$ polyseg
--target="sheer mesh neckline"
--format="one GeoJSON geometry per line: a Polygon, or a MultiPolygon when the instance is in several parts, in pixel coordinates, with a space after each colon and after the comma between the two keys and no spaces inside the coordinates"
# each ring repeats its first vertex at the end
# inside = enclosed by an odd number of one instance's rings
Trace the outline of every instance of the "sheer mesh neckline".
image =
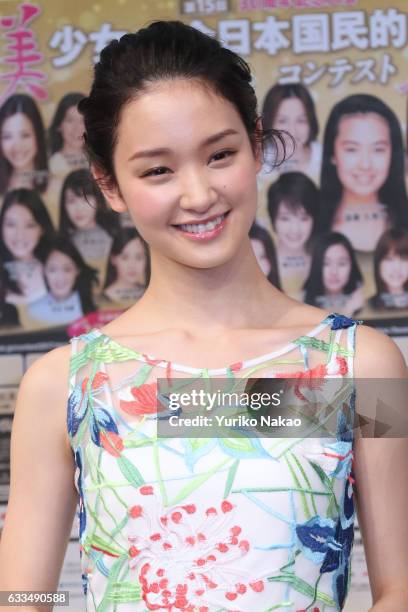
{"type": "Polygon", "coordinates": [[[299,340],[304,337],[314,337],[328,325],[332,321],[333,313],[323,319],[320,323],[307,333],[300,336],[285,345],[281,348],[263,355],[257,357],[234,363],[222,368],[201,368],[189,366],[171,361],[167,359],[155,357],[146,353],[143,353],[134,348],[127,346],[119,342],[112,337],[95,328],[89,333],[101,338],[127,353],[137,360],[164,368],[168,368],[169,363],[172,369],[177,371],[194,374],[205,372],[209,375],[219,375],[226,374],[235,366],[239,365],[241,369],[254,366],[274,358],[279,357],[287,353],[296,348],[299,340]]]}

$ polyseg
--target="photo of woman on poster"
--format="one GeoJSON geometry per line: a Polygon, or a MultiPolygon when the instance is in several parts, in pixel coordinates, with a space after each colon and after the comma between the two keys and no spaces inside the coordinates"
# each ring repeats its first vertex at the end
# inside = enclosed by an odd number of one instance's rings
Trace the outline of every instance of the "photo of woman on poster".
{"type": "Polygon", "coordinates": [[[13,326],[18,326],[20,323],[17,309],[15,305],[7,303],[5,299],[6,298],[7,278],[7,272],[2,261],[0,261],[0,326],[1,328],[13,326]]]}
{"type": "Polygon", "coordinates": [[[272,284],[279,289],[281,288],[280,283],[276,253],[275,247],[272,238],[267,230],[255,221],[251,227],[249,235],[254,252],[259,265],[265,275],[272,284]]]}
{"type": "Polygon", "coordinates": [[[47,255],[44,261],[44,274],[48,292],[40,299],[29,304],[27,308],[27,314],[35,324],[42,324],[47,326],[67,324],[96,309],[92,296],[92,286],[97,283],[97,271],[86,264],[77,250],[69,241],[62,237],[57,237],[51,244],[47,255]]]}
{"type": "Polygon", "coordinates": [[[376,286],[376,294],[369,301],[370,306],[378,310],[391,309],[408,308],[408,231],[400,228],[394,228],[385,232],[378,241],[374,255],[374,271],[376,286]]]}
{"type": "Polygon", "coordinates": [[[63,179],[70,172],[80,168],[87,167],[87,161],[83,149],[83,141],[84,125],[83,118],[77,110],[77,104],[85,95],[75,92],[71,92],[62,97],[57,107],[49,129],[49,146],[51,154],[49,161],[50,174],[63,179]]]}
{"type": "Polygon", "coordinates": [[[319,212],[319,190],[310,178],[299,172],[289,172],[281,175],[269,188],[267,192],[267,208],[271,223],[277,239],[277,252],[279,276],[284,290],[293,297],[299,298],[302,287],[309,273],[311,258],[310,254],[319,212]]]}
{"type": "Polygon", "coordinates": [[[356,260],[355,254],[349,241],[344,235],[336,232],[321,235],[316,239],[313,250],[310,274],[304,285],[304,302],[316,306],[327,309],[332,309],[346,316],[351,316],[361,310],[364,305],[364,297],[362,287],[362,276],[356,260]]]}
{"type": "Polygon", "coordinates": [[[71,240],[80,253],[84,260],[92,265],[96,262],[101,262],[105,264],[111,248],[113,236],[118,226],[117,217],[113,212],[108,211],[102,194],[93,180],[89,170],[80,169],[72,172],[67,176],[63,184],[60,199],[60,207],[59,228],[60,234],[71,240]]]}
{"type": "Polygon", "coordinates": [[[262,117],[262,122],[265,129],[273,128],[290,134],[293,139],[287,138],[286,142],[288,157],[283,164],[276,168],[279,173],[293,171],[302,172],[317,182],[320,174],[321,158],[321,146],[317,139],[319,126],[314,102],[307,88],[303,84],[294,83],[292,84],[276,84],[268,91],[263,102],[262,117]]]}
{"type": "Polygon", "coordinates": [[[31,97],[25,94],[15,94],[8,98],[0,108],[0,198],[8,191],[21,188],[34,189],[40,192],[44,192],[48,182],[48,171],[44,127],[42,119],[36,103],[31,97]]]}
{"type": "Polygon", "coordinates": [[[390,227],[408,227],[408,203],[404,173],[404,154],[401,130],[397,117],[388,105],[375,96],[364,94],[357,94],[345,98],[334,106],[328,119],[325,131],[321,180],[321,231],[339,231],[347,237],[356,251],[372,252],[384,231],[390,227]]]}
{"type": "Polygon", "coordinates": [[[147,246],[135,228],[123,228],[118,232],[113,241],[111,251],[108,260],[105,285],[102,297],[110,301],[122,305],[127,303],[129,305],[142,296],[148,284],[150,275],[150,258],[147,246]]]}
{"type": "Polygon", "coordinates": [[[18,189],[7,193],[0,214],[0,257],[3,262],[8,274],[9,281],[7,285],[6,302],[14,304],[26,304],[42,297],[47,292],[43,272],[43,263],[47,250],[49,239],[53,237],[54,231],[47,209],[39,196],[35,191],[24,189],[18,189]]]}

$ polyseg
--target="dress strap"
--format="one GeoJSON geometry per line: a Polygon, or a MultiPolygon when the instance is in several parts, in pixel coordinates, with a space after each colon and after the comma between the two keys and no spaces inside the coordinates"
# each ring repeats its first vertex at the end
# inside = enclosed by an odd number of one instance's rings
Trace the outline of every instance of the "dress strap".
{"type": "Polygon", "coordinates": [[[346,330],[346,343],[345,357],[347,361],[347,377],[352,377],[354,373],[355,341],[356,333],[356,329],[358,325],[363,323],[363,320],[354,319],[337,313],[334,313],[328,317],[331,318],[330,346],[328,359],[330,361],[335,358],[335,354],[334,347],[339,345],[340,336],[342,330],[346,330]]]}

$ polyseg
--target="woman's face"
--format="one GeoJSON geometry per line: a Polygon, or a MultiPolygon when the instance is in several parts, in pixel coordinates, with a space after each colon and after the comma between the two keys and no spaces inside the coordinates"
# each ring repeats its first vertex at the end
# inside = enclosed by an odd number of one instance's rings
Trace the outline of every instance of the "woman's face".
{"type": "Polygon", "coordinates": [[[343,199],[350,200],[350,203],[363,199],[372,202],[378,202],[378,192],[387,179],[391,163],[392,151],[389,127],[385,119],[376,113],[368,113],[345,116],[339,122],[338,131],[334,144],[334,154],[332,160],[336,167],[338,177],[344,188],[343,199]]]}
{"type": "Polygon", "coordinates": [[[71,294],[77,278],[79,271],[76,265],[70,257],[59,251],[53,251],[49,256],[44,267],[44,272],[51,294],[58,300],[62,300],[68,298],[71,294]]]}
{"type": "Polygon", "coordinates": [[[82,117],[75,106],[72,106],[67,109],[63,120],[60,125],[59,130],[61,133],[63,140],[63,147],[73,151],[81,152],[83,144],[83,135],[85,130],[83,117],[82,117]]]}
{"type": "Polygon", "coordinates": [[[29,259],[33,256],[33,253],[39,242],[43,231],[41,227],[37,222],[30,211],[24,206],[17,203],[11,205],[7,210],[4,215],[2,233],[2,238],[6,247],[10,251],[14,258],[22,260],[29,259]]]}
{"type": "Polygon", "coordinates": [[[335,294],[342,293],[350,278],[352,261],[346,248],[341,244],[334,244],[326,249],[323,261],[323,282],[326,294],[335,294]]]}
{"type": "Polygon", "coordinates": [[[279,245],[289,250],[296,251],[304,249],[306,242],[310,238],[313,228],[313,218],[308,214],[303,206],[299,206],[294,209],[288,206],[284,201],[279,204],[277,215],[275,221],[275,230],[279,241],[279,245]]]}
{"type": "Polygon", "coordinates": [[[292,135],[296,142],[296,148],[304,148],[310,137],[310,127],[306,111],[302,101],[296,97],[291,97],[283,100],[280,104],[272,127],[276,129],[284,130],[288,132],[292,135]]]}
{"type": "Polygon", "coordinates": [[[381,260],[379,268],[379,275],[384,282],[387,288],[387,291],[391,293],[400,293],[404,292],[404,286],[408,279],[408,258],[402,257],[393,251],[389,251],[387,255],[381,260]]]}
{"type": "Polygon", "coordinates": [[[77,230],[84,230],[89,229],[95,226],[96,208],[96,199],[92,196],[88,195],[86,200],[83,196],[77,194],[72,190],[68,188],[65,192],[65,200],[64,198],[66,212],[71,222],[77,230]]]}
{"type": "Polygon", "coordinates": [[[34,128],[30,119],[24,113],[17,113],[4,120],[1,130],[1,150],[4,157],[11,165],[14,170],[22,172],[34,170],[34,162],[38,149],[34,128]]]}
{"type": "Polygon", "coordinates": [[[268,276],[271,271],[271,263],[266,255],[265,248],[262,241],[258,239],[251,238],[251,243],[258,263],[261,269],[265,276],[268,276]]]}
{"type": "Polygon", "coordinates": [[[129,241],[119,254],[115,256],[111,256],[111,260],[117,271],[117,280],[124,282],[131,285],[140,284],[145,285],[146,281],[145,273],[146,265],[146,257],[143,245],[140,239],[136,238],[129,241]]]}
{"type": "MultiPolygon", "coordinates": [[[[106,191],[105,196],[116,212],[123,212],[128,208],[135,225],[150,247],[153,261],[157,258],[171,260],[192,268],[209,269],[232,261],[239,251],[245,252],[248,247],[248,233],[255,217],[257,192],[256,175],[261,166],[261,160],[256,160],[244,125],[233,105],[201,84],[180,79],[151,86],[142,96],[131,102],[123,109],[118,132],[118,141],[114,153],[114,166],[121,194],[106,191]]],[[[162,263],[156,269],[164,270],[162,263]]]]}

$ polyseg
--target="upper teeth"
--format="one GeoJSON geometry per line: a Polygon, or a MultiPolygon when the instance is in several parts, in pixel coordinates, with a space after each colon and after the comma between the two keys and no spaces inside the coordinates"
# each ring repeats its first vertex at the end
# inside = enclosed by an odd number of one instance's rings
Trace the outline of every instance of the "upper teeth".
{"type": "Polygon", "coordinates": [[[179,226],[182,230],[187,231],[193,233],[201,233],[205,231],[209,231],[213,229],[218,225],[219,225],[224,218],[225,214],[219,216],[213,220],[205,224],[182,224],[179,226]]]}

